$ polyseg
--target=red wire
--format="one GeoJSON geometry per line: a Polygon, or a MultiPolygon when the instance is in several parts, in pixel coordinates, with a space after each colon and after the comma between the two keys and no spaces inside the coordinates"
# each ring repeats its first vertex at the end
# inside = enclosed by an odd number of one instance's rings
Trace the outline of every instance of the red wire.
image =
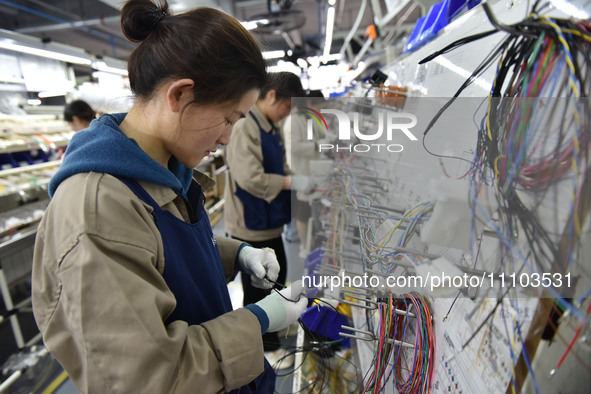
{"type": "MultiPolygon", "coordinates": [[[[556,367],[556,369],[560,368],[561,365],[566,358],[573,346],[581,332],[583,327],[583,323],[581,323],[572,340],[565,352],[562,356],[558,363],[556,367]]],[[[589,315],[591,311],[591,303],[590,303],[587,309],[587,315],[589,315]]]]}

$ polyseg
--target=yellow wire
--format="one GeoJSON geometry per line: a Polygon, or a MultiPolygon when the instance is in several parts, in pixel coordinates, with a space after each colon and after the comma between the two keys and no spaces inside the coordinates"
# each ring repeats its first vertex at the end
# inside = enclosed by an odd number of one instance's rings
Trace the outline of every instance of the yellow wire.
{"type": "Polygon", "coordinates": [[[495,184],[499,185],[498,184],[498,180],[500,173],[498,167],[498,160],[506,156],[504,155],[499,155],[494,161],[495,180],[495,184]]]}
{"type": "MultiPolygon", "coordinates": [[[[568,54],[570,54],[570,49],[568,44],[562,34],[557,34],[558,39],[565,49],[565,59],[567,64],[571,71],[569,74],[569,79],[575,98],[579,98],[579,92],[575,82],[572,77],[575,73],[574,66],[568,54]]],[[[551,21],[548,16],[541,16],[542,19],[545,19],[540,22],[550,26],[558,32],[562,33],[567,32],[581,36],[587,41],[591,41],[591,37],[583,35],[575,30],[569,29],[563,29],[559,26],[551,21]]],[[[575,230],[579,236],[581,233],[581,227],[576,208],[573,213],[575,230]]],[[[577,133],[575,132],[573,136],[573,140],[576,152],[576,156],[578,156],[580,149],[577,133]]],[[[578,170],[576,161],[573,156],[572,165],[575,178],[578,178],[578,170]]],[[[579,115],[575,105],[574,115],[578,129],[581,125],[579,115]]],[[[573,201],[576,199],[576,192],[574,186],[571,189],[573,201]]]]}
{"type": "MultiPolygon", "coordinates": [[[[576,208],[576,204],[573,204],[573,217],[575,229],[577,236],[580,236],[582,231],[580,221],[578,216],[578,212],[576,208]]],[[[575,188],[576,187],[572,186],[571,191],[573,202],[576,201],[576,193],[575,188]]]]}
{"type": "Polygon", "coordinates": [[[582,38],[590,42],[591,42],[591,36],[586,35],[577,30],[565,28],[560,30],[563,31],[561,32],[572,34],[582,38]]]}
{"type": "MultiPolygon", "coordinates": [[[[383,248],[383,247],[389,240],[394,231],[399,228],[402,223],[405,220],[399,220],[395,227],[391,230],[388,233],[384,238],[381,244],[376,248],[368,251],[371,253],[373,253],[383,248]]],[[[406,219],[412,216],[423,208],[423,206],[417,206],[411,211],[403,216],[403,219],[406,219]]],[[[369,248],[365,242],[364,240],[364,245],[369,248]]],[[[363,240],[363,236],[362,239],[363,240]]]]}
{"type": "MultiPolygon", "coordinates": [[[[489,109],[488,113],[487,111],[486,121],[487,133],[488,137],[492,142],[492,137],[490,121],[490,112],[492,97],[492,92],[489,92],[488,98],[487,98],[489,109]]],[[[505,47],[503,55],[499,60],[499,64],[502,64],[507,56],[508,51],[505,47]]],[[[498,74],[497,72],[493,81],[493,86],[496,86],[498,74]]]]}
{"type": "MultiPolygon", "coordinates": [[[[556,34],[558,39],[565,49],[566,53],[565,54],[565,58],[566,62],[570,69],[572,74],[569,75],[569,78],[573,92],[578,99],[579,96],[579,92],[574,80],[570,77],[575,74],[574,66],[568,54],[570,54],[570,49],[568,44],[564,38],[563,34],[556,34]]],[[[549,25],[559,33],[562,33],[562,29],[558,25],[553,22],[546,16],[541,16],[542,20],[539,22],[549,25]]]]}
{"type": "MultiPolygon", "coordinates": [[[[569,81],[574,94],[575,98],[579,98],[579,91],[575,81],[572,77],[575,73],[574,66],[569,55],[570,53],[570,48],[563,35],[561,34],[557,34],[557,38],[565,49],[565,60],[571,72],[569,75],[569,81]]],[[[555,30],[559,33],[564,33],[564,30],[559,26],[550,20],[549,16],[541,16],[542,20],[541,23],[551,26],[555,30]]],[[[580,149],[577,134],[575,133],[573,137],[574,142],[576,151],[578,155],[580,149]]],[[[575,107],[574,115],[578,128],[581,124],[578,112],[576,106],[575,107]]]]}

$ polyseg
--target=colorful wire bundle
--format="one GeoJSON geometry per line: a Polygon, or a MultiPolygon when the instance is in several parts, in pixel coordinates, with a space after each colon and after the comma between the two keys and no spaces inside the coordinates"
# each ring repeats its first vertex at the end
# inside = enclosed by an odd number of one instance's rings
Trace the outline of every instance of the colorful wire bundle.
{"type": "MultiPolygon", "coordinates": [[[[498,24],[487,3],[482,5],[489,19],[496,28],[509,34],[487,57],[432,120],[424,133],[423,141],[441,115],[471,83],[496,61],[496,73],[488,99],[488,109],[479,129],[477,150],[472,166],[471,183],[491,182],[498,194],[498,213],[502,223],[503,236],[510,242],[514,242],[515,235],[523,230],[531,250],[531,261],[540,265],[537,269],[548,269],[557,262],[564,271],[573,261],[575,247],[589,209],[588,191],[591,187],[591,158],[591,108],[588,96],[591,89],[589,74],[591,67],[591,26],[590,22],[552,18],[542,14],[539,0],[524,21],[509,26],[498,24]],[[540,219],[535,211],[550,188],[564,180],[570,181],[570,213],[561,235],[555,236],[542,226],[540,219]],[[534,203],[523,203],[519,192],[532,192],[534,203]]],[[[420,62],[422,63],[464,44],[493,34],[494,30],[459,40],[420,62]]],[[[474,185],[471,190],[478,191],[478,185],[474,185]]]]}
{"type": "Polygon", "coordinates": [[[347,200],[358,212],[357,217],[362,248],[361,253],[363,263],[365,268],[374,268],[378,263],[381,274],[388,275],[396,264],[392,264],[392,259],[387,262],[387,256],[396,260],[407,258],[414,264],[420,264],[420,257],[407,253],[402,253],[397,250],[392,251],[391,241],[397,231],[401,231],[396,243],[396,247],[405,247],[413,236],[418,233],[419,225],[429,218],[434,206],[432,202],[422,202],[408,209],[398,216],[393,216],[372,207],[370,196],[362,194],[357,187],[357,178],[355,174],[350,168],[341,167],[347,200]],[[385,234],[378,235],[378,227],[387,221],[391,226],[385,234]]]}
{"type": "MultiPolygon", "coordinates": [[[[482,6],[496,29],[459,40],[429,57],[424,62],[464,44],[487,36],[500,30],[510,34],[494,49],[432,120],[423,136],[423,144],[429,153],[441,158],[447,157],[430,152],[425,145],[425,137],[443,113],[475,79],[496,62],[496,73],[488,99],[488,108],[479,126],[477,147],[470,173],[470,188],[473,228],[476,228],[477,214],[485,219],[488,224],[498,234],[502,269],[512,272],[564,272],[576,264],[585,264],[578,260],[577,249],[584,224],[591,208],[591,106],[588,98],[591,90],[591,22],[552,18],[542,14],[541,1],[534,3],[531,14],[523,21],[512,25],[501,25],[495,19],[487,3],[482,6]],[[478,203],[477,198],[484,184],[494,185],[498,206],[494,221],[478,203]],[[567,205],[568,211],[559,210],[558,197],[561,206],[567,205]],[[556,200],[549,201],[552,194],[556,200]]],[[[520,330],[521,322],[515,321],[512,343],[521,345],[521,354],[537,391],[539,390],[524,345],[525,339],[520,330]]],[[[547,291],[563,306],[584,322],[581,313],[551,287],[547,291]]],[[[517,307],[517,298],[512,298],[513,307],[517,307]]],[[[514,378],[512,384],[518,390],[519,386],[514,378]]]]}
{"type": "MultiPolygon", "coordinates": [[[[499,213],[507,239],[512,239],[519,226],[524,232],[532,251],[532,261],[547,263],[539,268],[546,269],[558,261],[564,269],[572,260],[572,250],[581,232],[581,213],[586,209],[583,205],[586,191],[584,187],[589,181],[591,130],[591,108],[588,100],[580,98],[589,93],[588,71],[591,65],[591,38],[588,23],[554,19],[533,14],[519,25],[522,31],[537,32],[531,36],[517,34],[508,36],[502,45],[495,79],[489,97],[488,111],[482,123],[473,170],[479,173],[486,172],[486,165],[494,175],[493,182],[498,193],[499,213]],[[539,204],[528,207],[522,201],[519,190],[539,194],[538,199],[542,198],[548,188],[565,179],[571,179],[571,213],[564,233],[570,242],[559,245],[560,238],[553,237],[542,226],[535,210],[539,204]]],[[[476,174],[472,178],[473,183],[480,181],[476,174]]]]}
{"type": "Polygon", "coordinates": [[[384,389],[388,380],[392,377],[397,390],[400,394],[411,393],[426,393],[430,391],[434,368],[435,356],[435,342],[430,309],[426,300],[416,293],[404,294],[404,299],[394,300],[391,293],[387,300],[378,303],[379,326],[377,333],[378,345],[371,372],[366,378],[364,392],[378,393],[384,389]],[[394,341],[409,342],[414,335],[414,348],[412,349],[394,343],[394,341]],[[407,314],[397,314],[396,309],[407,312],[407,314]],[[408,314],[413,313],[415,317],[408,314]]]}

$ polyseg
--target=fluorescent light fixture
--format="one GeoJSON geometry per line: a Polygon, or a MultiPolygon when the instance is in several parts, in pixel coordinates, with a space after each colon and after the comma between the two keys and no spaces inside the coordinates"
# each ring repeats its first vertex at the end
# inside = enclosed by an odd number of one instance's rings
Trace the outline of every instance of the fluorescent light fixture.
{"type": "Polygon", "coordinates": [[[329,61],[337,61],[342,59],[342,57],[340,53],[336,53],[332,54],[328,54],[330,55],[320,57],[319,61],[321,61],[325,63],[329,61]]]}
{"type": "Polygon", "coordinates": [[[267,72],[271,73],[278,72],[285,72],[283,71],[295,73],[293,74],[300,76],[301,72],[301,70],[298,66],[291,62],[287,62],[280,60],[276,65],[267,67],[267,72]]]}
{"type": "Polygon", "coordinates": [[[129,75],[128,74],[128,70],[122,68],[112,67],[108,65],[103,61],[97,61],[92,63],[92,67],[97,70],[100,71],[117,74],[125,76],[129,75]]]}
{"type": "Polygon", "coordinates": [[[332,6],[328,8],[327,13],[326,29],[325,40],[323,55],[326,58],[330,53],[332,42],[333,33],[334,25],[335,11],[335,7],[332,6]]]}
{"type": "Polygon", "coordinates": [[[309,64],[309,68],[316,68],[321,66],[321,64],[325,64],[330,61],[338,61],[342,59],[342,58],[341,54],[337,53],[333,54],[331,54],[325,57],[326,56],[312,56],[308,57],[305,59],[308,63],[309,64]]]}
{"type": "Polygon", "coordinates": [[[66,91],[60,91],[62,90],[58,91],[43,91],[38,93],[38,97],[41,98],[56,97],[60,96],[64,96],[67,94],[66,91]]]}
{"type": "Polygon", "coordinates": [[[29,99],[28,98],[27,103],[32,106],[38,106],[42,104],[41,100],[37,99],[29,99]]]}
{"type": "Polygon", "coordinates": [[[297,61],[298,66],[305,69],[306,68],[308,67],[308,62],[305,60],[301,58],[298,58],[297,61]]]}
{"type": "Polygon", "coordinates": [[[277,50],[273,51],[270,51],[262,52],[263,58],[266,59],[272,59],[281,58],[285,56],[285,51],[283,50],[277,50]]]}
{"type": "Polygon", "coordinates": [[[92,63],[90,58],[84,58],[63,53],[51,51],[49,50],[21,45],[14,42],[14,40],[8,39],[0,39],[0,48],[12,51],[53,59],[70,63],[80,64],[85,65],[89,65],[92,63]]]}
{"type": "Polygon", "coordinates": [[[243,21],[239,22],[243,25],[244,28],[248,30],[252,30],[257,28],[259,24],[268,24],[270,20],[266,19],[258,19],[260,20],[247,21],[243,21]]]}

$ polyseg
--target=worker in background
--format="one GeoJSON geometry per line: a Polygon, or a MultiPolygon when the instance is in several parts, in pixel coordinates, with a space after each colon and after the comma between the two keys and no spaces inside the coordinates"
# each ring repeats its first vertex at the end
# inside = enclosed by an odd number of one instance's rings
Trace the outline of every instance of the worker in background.
{"type": "Polygon", "coordinates": [[[76,100],[66,105],[64,112],[64,120],[67,121],[73,131],[79,131],[88,127],[89,127],[91,121],[95,119],[96,115],[95,111],[91,107],[88,103],[82,100],[76,100]]]}
{"type": "Polygon", "coordinates": [[[33,311],[45,343],[82,393],[219,393],[224,392],[269,393],[274,391],[275,373],[263,356],[262,333],[279,330],[295,321],[308,304],[297,284],[233,312],[227,285],[239,269],[249,275],[255,286],[270,288],[279,275],[279,265],[274,254],[231,239],[214,236],[204,206],[204,191],[214,182],[193,168],[220,144],[227,144],[235,123],[250,112],[266,79],[265,64],[258,44],[237,20],[216,9],[201,8],[173,16],[166,1],[130,0],[121,9],[121,27],[127,38],[138,44],[128,60],[130,86],[137,100],[128,113],[105,114],[73,137],[62,165],[49,184],[49,193],[52,198],[40,224],[35,245],[32,279],[33,311]]]}
{"type": "MultiPolygon", "coordinates": [[[[300,190],[311,190],[313,186],[309,177],[301,175],[293,175],[286,164],[284,146],[277,123],[288,116],[291,110],[291,98],[304,95],[299,77],[289,72],[271,73],[253,109],[235,125],[235,130],[226,149],[226,158],[229,169],[226,173],[225,206],[225,231],[234,238],[247,242],[255,247],[273,249],[281,266],[278,283],[285,283],[287,267],[287,262],[281,236],[284,225],[291,220],[291,189],[300,190]]],[[[274,332],[264,335],[265,356],[271,364],[280,368],[286,368],[293,364],[293,355],[286,354],[285,349],[281,349],[278,334],[274,332]]],[[[269,294],[269,290],[261,289],[254,286],[249,275],[241,275],[245,305],[261,300],[269,294]]]]}
{"type": "MultiPolygon", "coordinates": [[[[319,125],[312,121],[313,138],[308,140],[307,129],[307,122],[310,117],[304,113],[306,107],[319,111],[324,103],[322,91],[316,90],[311,90],[306,95],[306,99],[298,101],[304,105],[295,108],[286,120],[283,131],[286,136],[290,137],[290,146],[288,154],[291,158],[291,163],[290,167],[294,173],[311,176],[310,165],[311,161],[321,159],[321,155],[318,151],[317,144],[323,139],[319,125]]],[[[302,192],[296,192],[292,211],[295,219],[298,236],[300,240],[300,257],[304,259],[309,251],[308,238],[308,221],[311,216],[310,195],[302,192]]]]}

